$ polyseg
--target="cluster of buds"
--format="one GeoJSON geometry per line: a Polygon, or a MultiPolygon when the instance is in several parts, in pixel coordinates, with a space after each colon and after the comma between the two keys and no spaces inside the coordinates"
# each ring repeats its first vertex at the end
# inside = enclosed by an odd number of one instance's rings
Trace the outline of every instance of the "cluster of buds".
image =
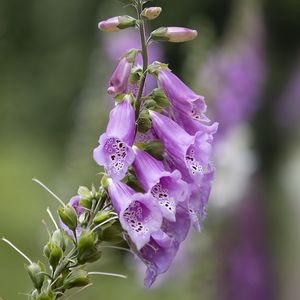
{"type": "MultiPolygon", "coordinates": [[[[150,287],[158,276],[168,270],[181,244],[186,238],[192,223],[198,231],[210,193],[214,170],[212,163],[212,153],[213,135],[217,131],[218,123],[210,124],[210,120],[205,116],[206,108],[204,98],[193,91],[178,78],[165,64],[158,62],[148,65],[148,54],[147,49],[150,43],[157,41],[182,42],[191,40],[197,36],[197,32],[191,29],[175,27],[162,27],[152,32],[147,40],[145,33],[145,21],[155,19],[162,12],[160,7],[143,7],[147,1],[137,0],[125,0],[134,5],[138,14],[137,19],[129,16],[114,17],[99,23],[99,28],[104,31],[112,32],[131,27],[139,28],[141,39],[141,49],[132,49],[122,56],[109,82],[108,93],[115,99],[115,106],[110,113],[109,120],[106,130],[99,138],[99,145],[94,149],[93,158],[105,171],[98,189],[94,188],[80,187],[77,194],[66,204],[43,184],[35,179],[60,202],[61,206],[58,210],[58,223],[51,212],[47,210],[55,227],[55,231],[49,233],[49,240],[44,247],[44,255],[47,260],[48,267],[42,262],[33,262],[23,254],[29,263],[26,267],[34,286],[28,297],[32,300],[54,300],[59,298],[68,290],[75,287],[87,288],[90,284],[90,274],[108,275],[102,272],[86,272],[85,265],[96,261],[101,257],[103,247],[122,248],[106,244],[127,241],[130,251],[139,257],[146,265],[145,287],[150,287]],[[154,76],[159,86],[147,94],[144,90],[147,75],[154,76]],[[138,55],[142,56],[143,66],[137,65],[136,60],[138,55]]],[[[18,249],[9,242],[5,240],[20,253],[18,249]]],[[[118,274],[109,274],[115,276],[124,277],[118,274]]]]}

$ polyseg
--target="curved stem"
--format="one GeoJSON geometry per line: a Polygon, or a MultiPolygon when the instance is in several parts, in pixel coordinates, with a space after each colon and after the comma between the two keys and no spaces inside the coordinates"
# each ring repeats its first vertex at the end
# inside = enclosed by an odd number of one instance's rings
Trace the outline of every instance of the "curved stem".
{"type": "Polygon", "coordinates": [[[143,11],[143,6],[142,1],[139,1],[137,8],[139,24],[139,28],[140,34],[142,53],[143,65],[143,73],[141,78],[138,92],[135,105],[135,110],[136,120],[138,119],[141,105],[142,101],[142,97],[145,83],[147,75],[148,60],[148,56],[147,45],[145,34],[145,28],[144,21],[141,17],[142,9],[143,11]]]}

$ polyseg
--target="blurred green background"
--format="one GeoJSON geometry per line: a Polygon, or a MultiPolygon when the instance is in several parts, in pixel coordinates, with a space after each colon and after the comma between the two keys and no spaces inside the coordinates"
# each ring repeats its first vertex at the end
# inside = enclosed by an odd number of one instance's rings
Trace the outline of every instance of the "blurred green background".
{"type": "MultiPolygon", "coordinates": [[[[115,64],[107,48],[107,34],[99,32],[97,28],[98,21],[125,12],[118,0],[50,0],[0,0],[0,195],[1,199],[0,216],[0,235],[7,237],[33,259],[41,258],[41,250],[47,236],[41,220],[48,220],[46,208],[50,207],[54,211],[57,203],[43,190],[31,181],[32,176],[39,178],[66,201],[75,194],[79,185],[97,184],[99,169],[92,159],[92,151],[105,127],[112,102],[106,95],[107,82],[115,64]]],[[[179,256],[180,267],[171,271],[167,278],[150,290],[144,290],[133,260],[120,252],[106,253],[98,264],[92,266],[93,270],[117,272],[129,274],[128,280],[103,277],[94,278],[94,286],[73,299],[178,299],[248,299],[228,290],[229,285],[239,289],[239,283],[228,278],[227,268],[234,264],[226,251],[232,252],[238,240],[247,240],[256,233],[240,231],[236,222],[243,213],[253,221],[256,232],[264,235],[258,239],[258,253],[264,253],[262,261],[263,286],[269,291],[254,299],[300,299],[299,281],[300,272],[299,209],[300,193],[298,188],[300,176],[299,114],[291,126],[278,126],[275,118],[284,119],[290,116],[281,114],[286,104],[293,110],[300,110],[300,97],[293,102],[278,104],[281,95],[288,86],[300,55],[300,2],[296,0],[265,0],[258,3],[264,28],[264,51],[265,79],[260,97],[260,106],[249,122],[253,137],[253,147],[259,165],[252,178],[246,195],[241,195],[239,203],[229,209],[210,207],[201,234],[191,236],[186,247],[179,256]],[[248,198],[256,200],[260,217],[245,213],[241,206],[248,198]],[[279,114],[274,113],[278,105],[279,114]]],[[[157,0],[152,3],[163,7],[163,15],[151,25],[155,28],[162,25],[194,26],[199,30],[199,39],[203,44],[172,45],[163,44],[165,59],[174,71],[199,90],[192,75],[200,68],[206,57],[203,53],[219,47],[226,36],[230,23],[237,27],[242,20],[238,14],[232,21],[232,11],[238,1],[228,0],[157,0]]],[[[18,294],[29,291],[30,281],[23,267],[24,260],[5,244],[0,243],[0,296],[5,300],[21,299],[26,296],[18,294]]]]}

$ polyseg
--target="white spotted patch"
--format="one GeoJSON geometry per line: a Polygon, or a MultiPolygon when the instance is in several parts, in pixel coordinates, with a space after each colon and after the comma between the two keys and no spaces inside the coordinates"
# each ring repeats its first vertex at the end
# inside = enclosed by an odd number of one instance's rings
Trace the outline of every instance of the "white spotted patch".
{"type": "Polygon", "coordinates": [[[166,209],[171,212],[175,212],[176,206],[175,202],[171,199],[168,193],[168,190],[163,188],[161,184],[159,183],[158,183],[152,187],[151,192],[152,196],[157,199],[160,206],[166,209]]]}
{"type": "Polygon", "coordinates": [[[140,202],[136,201],[135,201],[126,209],[123,215],[125,219],[129,225],[131,229],[138,233],[145,233],[149,232],[149,228],[147,227],[145,223],[149,221],[145,216],[147,213],[140,202]]]}
{"type": "Polygon", "coordinates": [[[203,174],[204,172],[203,167],[200,163],[200,162],[195,159],[195,153],[193,149],[190,149],[186,155],[186,162],[193,175],[199,174],[203,174]]]}
{"type": "Polygon", "coordinates": [[[204,119],[203,113],[200,109],[195,106],[193,106],[193,108],[191,112],[191,117],[194,119],[199,120],[199,121],[204,119]]]}
{"type": "Polygon", "coordinates": [[[123,170],[125,163],[124,163],[127,156],[128,150],[128,146],[118,138],[109,138],[106,142],[104,147],[107,152],[108,152],[109,158],[109,168],[111,168],[112,169],[114,173],[119,174],[123,170]]]}

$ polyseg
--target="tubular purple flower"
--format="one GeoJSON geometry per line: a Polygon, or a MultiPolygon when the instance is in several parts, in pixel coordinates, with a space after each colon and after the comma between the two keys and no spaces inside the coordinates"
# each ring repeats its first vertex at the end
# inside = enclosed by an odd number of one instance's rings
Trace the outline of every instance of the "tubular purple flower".
{"type": "Polygon", "coordinates": [[[165,233],[161,230],[152,234],[150,242],[141,249],[140,253],[136,253],[146,265],[147,267],[146,273],[144,281],[144,286],[149,289],[159,274],[165,273],[169,268],[172,262],[175,257],[179,247],[179,243],[170,237],[165,233]]]}
{"type": "Polygon", "coordinates": [[[213,135],[207,132],[198,131],[194,136],[189,134],[171,119],[163,115],[153,111],[149,111],[152,119],[152,125],[159,138],[164,145],[167,154],[166,158],[172,169],[178,169],[181,173],[185,181],[189,183],[195,183],[199,186],[201,186],[204,175],[207,171],[209,164],[210,166],[212,155],[212,147],[213,135]]]}
{"type": "Polygon", "coordinates": [[[187,200],[185,203],[181,203],[177,206],[176,213],[176,222],[172,222],[168,220],[163,220],[162,229],[169,236],[179,243],[183,242],[186,238],[188,234],[190,228],[191,222],[191,220],[187,204],[187,200]]]}
{"type": "Polygon", "coordinates": [[[99,165],[104,166],[110,176],[117,181],[123,179],[128,169],[128,166],[131,165],[134,160],[134,154],[131,147],[134,141],[135,123],[135,115],[134,110],[130,102],[130,96],[126,95],[121,103],[117,104],[115,108],[111,111],[107,128],[105,133],[100,136],[98,147],[94,149],[93,158],[99,165]]]}
{"type": "Polygon", "coordinates": [[[212,180],[214,176],[214,171],[212,167],[211,166],[211,171],[204,175],[204,178],[200,187],[196,185],[192,184],[190,185],[191,195],[188,202],[188,212],[189,210],[191,220],[196,231],[200,232],[201,227],[200,226],[200,221],[204,219],[205,217],[205,212],[209,197],[211,190],[211,186],[212,180]]]}
{"type": "Polygon", "coordinates": [[[209,119],[201,121],[197,120],[191,118],[181,111],[173,109],[174,114],[174,118],[177,123],[188,133],[191,135],[195,135],[198,131],[206,132],[209,134],[214,134],[217,132],[219,124],[217,123],[209,124],[209,119]],[[202,122],[207,122],[206,125],[202,122]]]}
{"type": "Polygon", "coordinates": [[[132,68],[137,54],[137,51],[133,49],[133,50],[129,51],[119,62],[110,79],[109,83],[109,87],[107,91],[109,95],[114,96],[126,92],[127,87],[132,68]]]}
{"type": "Polygon", "coordinates": [[[177,110],[186,115],[190,118],[194,120],[203,121],[209,121],[204,114],[207,108],[203,96],[197,94],[186,85],[174,74],[168,69],[164,68],[160,68],[158,72],[158,83],[172,104],[174,110],[177,110]]]}
{"type": "Polygon", "coordinates": [[[160,27],[151,33],[151,37],[153,40],[164,41],[173,42],[177,43],[190,41],[196,38],[198,34],[198,31],[187,28],[181,27],[160,27]]]}
{"type": "MultiPolygon", "coordinates": [[[[75,210],[78,216],[79,216],[85,212],[85,209],[79,204],[81,197],[78,195],[76,195],[71,198],[68,204],[72,206],[75,210]]],[[[59,223],[61,228],[74,240],[75,240],[74,234],[62,221],[59,216],[59,223]]],[[[79,224],[76,229],[77,238],[79,236],[81,235],[82,229],[79,224]]]]}
{"type": "Polygon", "coordinates": [[[189,195],[187,183],[182,180],[180,172],[176,170],[171,173],[165,170],[163,163],[157,160],[147,153],[134,146],[133,150],[135,154],[135,159],[133,166],[137,179],[145,191],[150,192],[153,197],[159,204],[163,217],[170,221],[176,221],[176,208],[177,204],[186,200],[189,195]]]}
{"type": "Polygon", "coordinates": [[[112,179],[108,179],[108,190],[112,203],[117,213],[118,213],[120,222],[123,228],[128,234],[130,238],[138,250],[139,250],[149,242],[151,234],[157,231],[161,227],[162,221],[162,215],[159,206],[149,193],[145,194],[137,193],[131,188],[125,184],[120,182],[115,184],[112,179]]]}

